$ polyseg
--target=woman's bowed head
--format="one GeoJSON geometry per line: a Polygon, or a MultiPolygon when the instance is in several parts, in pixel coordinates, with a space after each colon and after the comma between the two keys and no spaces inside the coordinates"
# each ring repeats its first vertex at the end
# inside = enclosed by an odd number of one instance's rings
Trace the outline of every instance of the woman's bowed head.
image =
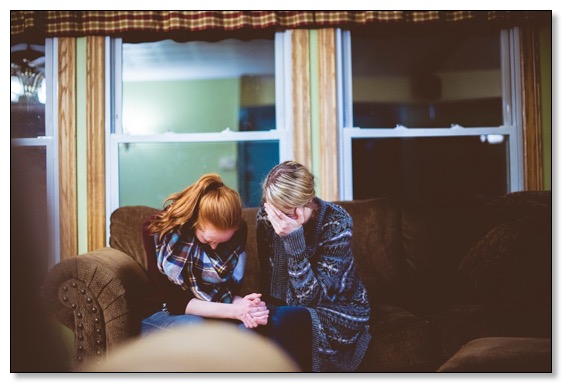
{"type": "Polygon", "coordinates": [[[286,236],[305,224],[311,217],[316,207],[313,201],[316,196],[315,189],[314,176],[302,165],[293,161],[286,161],[274,167],[269,173],[263,185],[263,189],[264,207],[268,217],[276,233],[280,236],[286,236]]]}
{"type": "Polygon", "coordinates": [[[241,321],[247,329],[267,324],[269,312],[259,293],[254,293],[241,297],[237,295],[244,273],[245,259],[246,224],[242,221],[242,203],[238,193],[224,184],[218,174],[210,173],[202,176],[198,181],[182,190],[169,196],[164,204],[164,209],[147,221],[145,237],[151,237],[145,244],[148,260],[154,282],[159,287],[162,302],[169,313],[207,318],[234,319],[241,321]],[[156,266],[151,269],[151,262],[156,266]]]}

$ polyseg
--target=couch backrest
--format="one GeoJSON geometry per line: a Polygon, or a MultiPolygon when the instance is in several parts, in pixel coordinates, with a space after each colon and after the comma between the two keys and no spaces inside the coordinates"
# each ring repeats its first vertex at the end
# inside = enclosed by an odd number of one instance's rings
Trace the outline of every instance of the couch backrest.
{"type": "MultiPolygon", "coordinates": [[[[387,199],[374,199],[363,201],[343,201],[338,203],[350,213],[354,222],[354,233],[352,248],[361,276],[369,291],[380,301],[384,297],[390,301],[397,299],[404,289],[403,282],[406,278],[406,265],[403,258],[400,230],[400,210],[387,199]]],[[[110,246],[129,254],[146,270],[146,259],[142,239],[142,225],[149,216],[155,213],[157,209],[145,206],[125,206],[117,209],[112,213],[110,224],[110,246]]],[[[259,292],[260,288],[259,278],[260,268],[257,251],[256,236],[256,220],[257,208],[243,208],[243,219],[247,222],[248,232],[246,249],[247,255],[246,271],[241,293],[259,292]]]]}
{"type": "MultiPolygon", "coordinates": [[[[403,303],[418,299],[414,295],[438,294],[443,283],[443,275],[454,277],[455,273],[453,269],[459,261],[454,255],[458,248],[468,247],[474,240],[464,243],[463,238],[469,237],[466,227],[478,227],[477,233],[486,232],[487,227],[475,225],[467,220],[467,212],[451,211],[445,215],[457,217],[456,221],[452,221],[439,212],[429,209],[422,211],[404,206],[391,199],[378,198],[376,199],[335,202],[346,209],[353,219],[353,229],[352,250],[362,279],[368,290],[370,301],[380,303],[403,303]],[[459,226],[462,221],[465,228],[459,226]]],[[[142,237],[142,226],[146,219],[159,210],[146,206],[123,206],[112,212],[110,226],[110,246],[128,254],[146,270],[147,266],[142,237]]],[[[260,291],[260,265],[258,259],[256,239],[256,218],[257,208],[243,208],[243,218],[247,224],[248,232],[246,248],[247,256],[246,271],[241,294],[246,294],[260,291]]]]}
{"type": "Polygon", "coordinates": [[[485,209],[477,206],[446,206],[424,205],[401,202],[401,229],[405,260],[408,264],[409,304],[423,306],[434,304],[439,305],[451,299],[457,266],[460,261],[475,242],[487,232],[492,224],[486,217],[485,209]]]}
{"type": "MultiPolygon", "coordinates": [[[[507,303],[508,295],[513,295],[527,284],[521,281],[529,280],[549,282],[550,239],[550,192],[533,192],[528,191],[507,194],[498,198],[468,205],[460,202],[456,205],[426,205],[401,202],[402,234],[405,259],[408,265],[410,284],[410,303],[421,306],[440,305],[445,302],[460,303],[464,296],[473,303],[495,300],[499,304],[507,303]],[[511,293],[499,294],[500,289],[511,293]],[[470,264],[470,272],[466,271],[470,264]]],[[[509,297],[513,301],[523,299],[509,297]]]]}
{"type": "Polygon", "coordinates": [[[257,253],[256,232],[256,215],[259,208],[244,208],[242,213],[243,217],[247,224],[247,240],[246,247],[247,259],[245,275],[241,288],[241,295],[245,295],[251,293],[260,292],[260,283],[259,279],[260,271],[260,266],[257,253]]]}
{"type": "Polygon", "coordinates": [[[367,289],[370,301],[383,303],[404,301],[408,288],[404,285],[408,281],[407,274],[408,266],[405,261],[402,243],[400,207],[393,200],[385,198],[336,202],[348,212],[353,220],[352,252],[358,267],[361,278],[367,289]]]}
{"type": "Polygon", "coordinates": [[[157,209],[145,206],[125,206],[117,209],[111,214],[110,221],[110,238],[109,243],[111,247],[122,251],[134,258],[146,271],[147,267],[146,257],[143,243],[142,232],[142,227],[147,218],[158,211],[157,209]]]}
{"type": "MultiPolygon", "coordinates": [[[[525,192],[511,194],[492,203],[479,206],[434,206],[414,205],[385,198],[336,202],[347,210],[353,219],[353,229],[352,250],[362,279],[368,290],[369,298],[372,303],[417,304],[439,304],[456,293],[454,286],[458,279],[459,265],[470,266],[468,277],[474,276],[476,252],[484,250],[497,259],[500,255],[509,265],[518,257],[520,266],[508,283],[520,284],[519,276],[526,276],[525,269],[537,264],[537,257],[541,256],[540,269],[536,271],[533,281],[545,279],[544,286],[549,284],[551,214],[550,193],[525,192]],[[523,218],[527,224],[511,225],[510,233],[525,239],[525,249],[533,249],[521,254],[522,245],[511,246],[509,252],[504,251],[505,246],[498,242],[498,228],[506,222],[518,222],[523,218]],[[529,230],[529,225],[541,229],[536,235],[523,237],[513,230],[529,230]],[[491,232],[496,245],[491,246],[481,242],[491,232]],[[471,263],[465,260],[468,254],[474,259],[471,263]]],[[[118,209],[111,215],[110,246],[129,254],[146,269],[146,262],[142,240],[142,223],[158,209],[143,206],[126,206],[118,209]]],[[[259,276],[260,272],[256,241],[256,218],[257,208],[243,208],[243,216],[248,228],[246,273],[241,293],[260,292],[259,276]]],[[[496,262],[496,274],[506,275],[500,263],[496,262]]],[[[467,280],[466,272],[462,283],[474,285],[474,279],[467,280]]],[[[488,281],[495,278],[488,269],[488,281]]],[[[481,277],[480,271],[476,276],[481,277]]]]}

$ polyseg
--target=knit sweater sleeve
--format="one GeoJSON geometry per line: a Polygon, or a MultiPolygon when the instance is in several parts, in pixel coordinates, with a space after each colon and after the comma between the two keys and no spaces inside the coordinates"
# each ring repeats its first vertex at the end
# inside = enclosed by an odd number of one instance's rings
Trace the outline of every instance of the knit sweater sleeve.
{"type": "Polygon", "coordinates": [[[299,305],[314,306],[321,302],[335,302],[346,294],[346,290],[349,288],[348,279],[354,271],[353,259],[351,251],[351,243],[353,223],[351,218],[344,210],[334,210],[330,209],[318,227],[317,232],[312,234],[317,242],[315,246],[307,246],[304,231],[302,227],[283,238],[284,246],[288,256],[289,283],[292,290],[293,298],[299,305]]]}

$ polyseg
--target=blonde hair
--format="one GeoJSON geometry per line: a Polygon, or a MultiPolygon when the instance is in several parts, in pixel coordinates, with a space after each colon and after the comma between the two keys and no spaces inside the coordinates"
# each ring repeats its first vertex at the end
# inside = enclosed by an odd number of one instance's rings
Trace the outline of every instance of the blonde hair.
{"type": "Polygon", "coordinates": [[[309,205],[316,195],[315,190],[315,182],[313,174],[305,167],[300,163],[293,161],[286,161],[277,165],[271,170],[262,184],[263,202],[269,202],[279,209],[285,211],[309,205]]]}
{"type": "Polygon", "coordinates": [[[187,225],[187,229],[198,228],[203,226],[210,225],[219,230],[237,229],[241,223],[242,211],[242,203],[238,193],[224,184],[218,174],[210,173],[202,176],[197,182],[181,191],[170,195],[163,204],[169,206],[161,212],[149,226],[150,233],[159,233],[161,239],[164,234],[177,227],[187,225]]]}

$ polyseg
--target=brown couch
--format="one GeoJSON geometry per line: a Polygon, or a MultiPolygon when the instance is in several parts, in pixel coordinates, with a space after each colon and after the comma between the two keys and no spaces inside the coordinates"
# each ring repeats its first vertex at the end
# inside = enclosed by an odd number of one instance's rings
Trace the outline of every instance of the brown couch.
{"type": "MultiPolygon", "coordinates": [[[[486,337],[552,338],[552,283],[551,192],[518,192],[481,204],[449,206],[419,205],[385,198],[339,202],[351,215],[354,221],[353,252],[368,292],[372,308],[372,342],[358,371],[436,371],[464,345],[471,340],[486,337]]],[[[150,287],[146,272],[146,263],[141,237],[141,224],[155,209],[143,206],[128,206],[117,209],[111,216],[110,247],[64,260],[49,272],[43,289],[45,306],[59,321],[74,332],[74,354],[75,368],[85,361],[104,357],[107,352],[139,334],[141,318],[148,314],[144,298],[150,287]]],[[[255,233],[256,208],[245,208],[243,214],[248,225],[247,268],[242,294],[259,290],[259,265],[256,252],[255,233]]]]}

